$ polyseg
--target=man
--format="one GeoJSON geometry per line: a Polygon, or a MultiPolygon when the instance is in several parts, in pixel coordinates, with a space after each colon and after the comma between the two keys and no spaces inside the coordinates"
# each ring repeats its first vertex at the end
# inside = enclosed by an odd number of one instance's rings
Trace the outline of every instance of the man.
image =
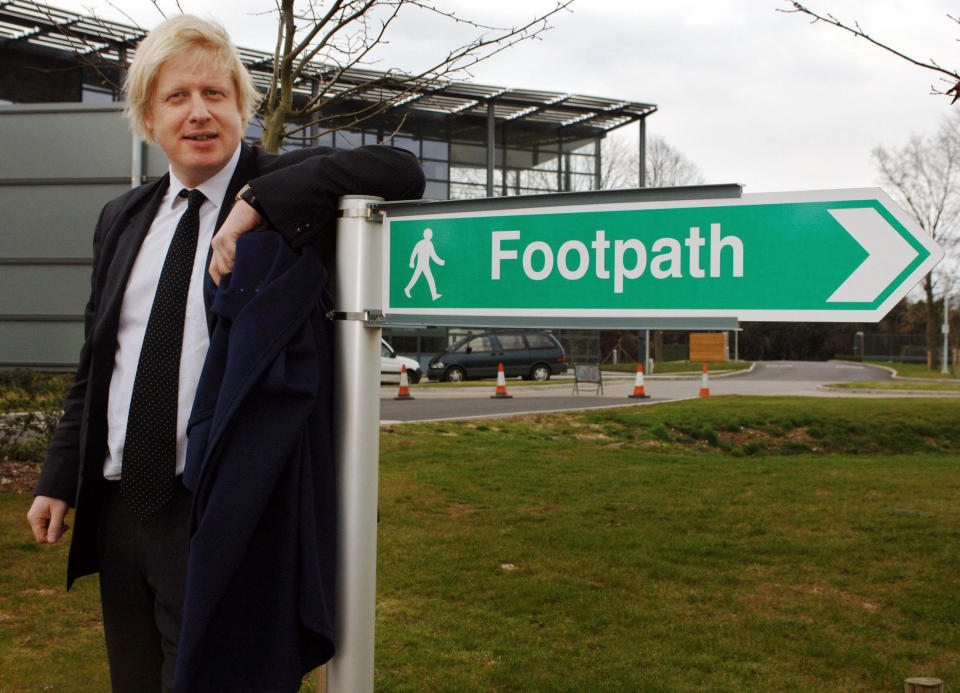
{"type": "Polygon", "coordinates": [[[63,416],[49,450],[28,520],[38,543],[56,543],[63,535],[68,507],[75,505],[75,526],[69,554],[68,588],[77,577],[99,571],[107,648],[114,691],[171,691],[184,591],[191,496],[180,480],[185,458],[186,427],[209,340],[202,284],[207,267],[215,281],[232,270],[238,236],[271,226],[295,249],[311,244],[329,259],[338,197],[345,194],[365,194],[400,199],[420,197],[424,179],[416,159],[406,151],[378,146],[342,151],[318,147],[276,157],[247,146],[241,139],[259,98],[223,27],[191,16],[181,16],[162,23],[139,46],[126,78],[127,114],[135,133],[161,147],[169,159],[169,173],[161,179],[128,192],[104,206],[95,231],[92,291],[85,313],[85,338],[76,379],[68,395],[63,416]],[[171,382],[170,405],[161,404],[164,378],[171,382]]]}

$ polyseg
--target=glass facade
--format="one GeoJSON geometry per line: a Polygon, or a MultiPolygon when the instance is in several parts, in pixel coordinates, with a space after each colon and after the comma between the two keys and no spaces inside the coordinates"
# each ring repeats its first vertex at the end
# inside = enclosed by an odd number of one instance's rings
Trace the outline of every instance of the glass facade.
{"type": "MultiPolygon", "coordinates": [[[[443,137],[448,134],[442,126],[435,129],[423,125],[419,133],[403,132],[385,133],[381,130],[338,130],[311,137],[288,139],[282,147],[284,151],[313,144],[349,149],[368,144],[386,143],[411,151],[420,159],[426,178],[425,198],[439,200],[487,197],[488,187],[488,151],[485,144],[465,138],[443,137]]],[[[493,196],[510,196],[599,189],[599,137],[565,142],[559,137],[555,140],[531,142],[521,139],[498,136],[502,143],[493,149],[493,196]]],[[[257,143],[262,135],[262,124],[254,120],[247,129],[247,140],[257,143]]]]}

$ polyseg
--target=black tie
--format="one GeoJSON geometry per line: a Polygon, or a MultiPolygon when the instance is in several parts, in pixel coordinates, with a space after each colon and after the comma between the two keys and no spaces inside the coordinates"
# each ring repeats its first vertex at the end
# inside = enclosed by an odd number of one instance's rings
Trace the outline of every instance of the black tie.
{"type": "Polygon", "coordinates": [[[147,520],[173,497],[176,484],[176,440],[180,360],[182,345],[186,303],[195,256],[199,229],[199,209],[206,197],[198,190],[183,189],[178,195],[188,198],[188,206],[179,221],[165,258],[147,325],[137,368],[129,410],[122,464],[120,494],[141,520],[147,520]]]}

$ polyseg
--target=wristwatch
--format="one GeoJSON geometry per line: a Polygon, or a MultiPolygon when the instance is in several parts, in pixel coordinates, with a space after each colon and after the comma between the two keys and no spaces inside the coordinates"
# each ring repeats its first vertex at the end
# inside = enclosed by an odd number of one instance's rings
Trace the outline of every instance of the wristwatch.
{"type": "Polygon", "coordinates": [[[253,190],[249,184],[245,184],[237,194],[235,199],[244,201],[254,209],[261,217],[265,217],[264,212],[253,190]]]}

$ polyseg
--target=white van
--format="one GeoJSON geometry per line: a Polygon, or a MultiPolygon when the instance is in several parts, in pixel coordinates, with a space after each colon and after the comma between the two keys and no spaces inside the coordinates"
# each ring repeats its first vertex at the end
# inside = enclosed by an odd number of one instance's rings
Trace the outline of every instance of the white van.
{"type": "Polygon", "coordinates": [[[408,379],[408,384],[418,383],[421,377],[421,366],[416,360],[406,357],[397,355],[396,351],[385,341],[381,338],[381,383],[400,383],[401,366],[406,365],[408,379]]]}

